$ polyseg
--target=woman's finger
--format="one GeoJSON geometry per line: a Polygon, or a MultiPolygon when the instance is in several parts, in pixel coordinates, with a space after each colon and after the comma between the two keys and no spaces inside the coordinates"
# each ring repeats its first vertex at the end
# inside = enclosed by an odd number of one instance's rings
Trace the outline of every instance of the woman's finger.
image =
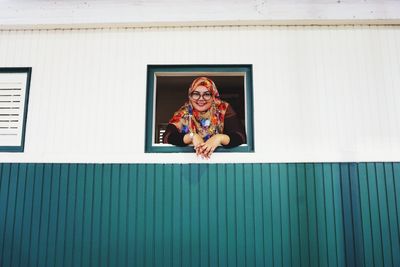
{"type": "Polygon", "coordinates": [[[195,147],[196,156],[199,156],[201,154],[200,149],[199,147],[195,147]]]}
{"type": "Polygon", "coordinates": [[[214,152],[215,148],[211,147],[208,153],[208,157],[211,157],[212,153],[214,152]]]}
{"type": "Polygon", "coordinates": [[[197,149],[202,147],[206,144],[205,143],[201,143],[196,145],[195,144],[195,149],[197,149]]]}
{"type": "Polygon", "coordinates": [[[209,157],[212,153],[212,146],[207,146],[207,149],[202,153],[205,154],[209,159],[209,157]]]}

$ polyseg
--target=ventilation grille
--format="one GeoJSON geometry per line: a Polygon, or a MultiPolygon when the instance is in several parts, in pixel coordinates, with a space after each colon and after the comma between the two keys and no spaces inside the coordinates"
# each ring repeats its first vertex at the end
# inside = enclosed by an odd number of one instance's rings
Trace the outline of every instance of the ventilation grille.
{"type": "Polygon", "coordinates": [[[0,73],[0,147],[10,147],[21,146],[23,133],[24,110],[25,106],[26,82],[28,73],[0,73]]]}
{"type": "Polygon", "coordinates": [[[160,123],[157,128],[157,132],[158,136],[157,136],[156,140],[158,140],[158,143],[162,144],[163,142],[163,140],[164,134],[168,125],[169,124],[164,123],[160,123]]]}

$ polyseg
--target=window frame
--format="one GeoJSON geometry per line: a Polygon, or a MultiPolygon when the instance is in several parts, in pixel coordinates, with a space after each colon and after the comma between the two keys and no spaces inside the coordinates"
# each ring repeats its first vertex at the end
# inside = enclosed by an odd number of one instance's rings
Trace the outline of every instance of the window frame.
{"type": "Polygon", "coordinates": [[[253,89],[252,66],[251,64],[228,65],[203,65],[198,64],[194,65],[147,65],[147,81],[146,104],[145,140],[145,153],[170,153],[189,152],[193,153],[193,147],[189,146],[181,147],[168,144],[158,144],[154,143],[155,120],[156,104],[156,79],[157,73],[166,73],[179,76],[180,73],[188,75],[196,74],[197,75],[206,76],[211,73],[215,74],[228,73],[244,73],[245,85],[244,93],[245,97],[244,101],[245,105],[245,124],[247,143],[233,148],[218,147],[215,152],[242,152],[246,153],[254,152],[254,134],[253,111],[253,89]]]}
{"type": "Polygon", "coordinates": [[[0,67],[0,73],[8,73],[12,74],[17,73],[26,73],[27,75],[26,79],[25,96],[24,103],[23,120],[22,125],[21,142],[19,146],[6,146],[0,145],[0,152],[24,152],[25,144],[26,122],[27,122],[28,108],[29,97],[30,87],[31,81],[32,67],[0,67]]]}

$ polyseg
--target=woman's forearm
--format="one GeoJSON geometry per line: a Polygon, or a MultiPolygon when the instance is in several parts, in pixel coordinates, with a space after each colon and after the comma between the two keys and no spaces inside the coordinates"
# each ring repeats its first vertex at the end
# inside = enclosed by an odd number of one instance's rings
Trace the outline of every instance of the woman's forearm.
{"type": "MultiPolygon", "coordinates": [[[[220,142],[219,142],[220,144],[225,146],[229,144],[230,142],[230,137],[228,135],[224,134],[218,134],[215,136],[217,136],[220,142]]],[[[191,137],[190,133],[188,133],[184,135],[183,139],[183,143],[189,145],[187,144],[191,144],[193,142],[193,138],[196,138],[197,136],[197,134],[195,134],[192,136],[191,137]]]]}

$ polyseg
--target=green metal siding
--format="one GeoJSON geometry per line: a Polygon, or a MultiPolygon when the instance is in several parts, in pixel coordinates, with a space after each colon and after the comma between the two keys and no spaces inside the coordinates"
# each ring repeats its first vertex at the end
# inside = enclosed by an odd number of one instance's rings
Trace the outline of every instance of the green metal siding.
{"type": "Polygon", "coordinates": [[[400,266],[400,223],[400,163],[276,164],[16,164],[0,164],[0,266],[400,266]]]}

